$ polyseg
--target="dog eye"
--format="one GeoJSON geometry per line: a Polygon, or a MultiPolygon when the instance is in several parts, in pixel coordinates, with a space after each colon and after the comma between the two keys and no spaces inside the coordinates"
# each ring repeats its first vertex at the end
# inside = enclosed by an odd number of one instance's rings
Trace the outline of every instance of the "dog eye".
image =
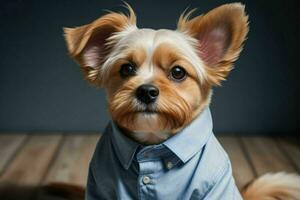
{"type": "Polygon", "coordinates": [[[125,78],[131,76],[135,75],[136,73],[136,69],[134,65],[130,63],[126,63],[126,64],[121,65],[120,71],[119,72],[121,77],[125,78]]]}
{"type": "Polygon", "coordinates": [[[170,75],[173,80],[177,81],[181,81],[185,79],[186,78],[186,74],[187,74],[185,70],[185,69],[180,66],[176,66],[172,68],[170,72],[170,75]]]}

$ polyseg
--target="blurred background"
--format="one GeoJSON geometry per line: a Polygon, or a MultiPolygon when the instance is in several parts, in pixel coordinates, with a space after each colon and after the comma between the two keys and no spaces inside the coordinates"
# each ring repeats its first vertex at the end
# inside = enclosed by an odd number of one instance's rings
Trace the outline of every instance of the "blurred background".
{"type": "MultiPolygon", "coordinates": [[[[74,27],[88,23],[105,13],[105,9],[116,11],[123,11],[122,2],[115,0],[89,0],[85,1],[73,0],[56,1],[12,0],[2,0],[0,8],[0,115],[0,131],[14,132],[19,131],[73,131],[102,131],[109,118],[107,113],[105,95],[102,90],[91,87],[84,80],[78,65],[68,57],[62,31],[62,27],[74,27]]],[[[300,80],[299,31],[300,27],[299,2],[295,0],[253,1],[243,1],[250,20],[250,30],[245,47],[230,76],[221,88],[215,88],[211,107],[214,123],[214,129],[217,134],[234,134],[297,135],[300,116],[300,80]]],[[[128,1],[136,12],[138,19],[138,27],[175,29],[177,20],[182,12],[187,8],[198,8],[197,14],[206,12],[215,7],[233,1],[210,0],[154,1],[147,0],[143,1],[128,1]]]]}

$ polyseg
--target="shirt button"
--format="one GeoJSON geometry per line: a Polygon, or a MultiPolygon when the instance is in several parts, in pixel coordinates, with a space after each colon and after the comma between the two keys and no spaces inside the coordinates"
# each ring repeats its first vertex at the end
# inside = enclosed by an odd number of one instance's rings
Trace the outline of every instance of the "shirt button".
{"type": "Polygon", "coordinates": [[[148,176],[144,176],[142,180],[144,184],[148,184],[152,181],[151,180],[148,176]]]}
{"type": "Polygon", "coordinates": [[[169,163],[168,161],[166,165],[167,169],[169,169],[173,168],[173,163],[169,161],[169,163]]]}

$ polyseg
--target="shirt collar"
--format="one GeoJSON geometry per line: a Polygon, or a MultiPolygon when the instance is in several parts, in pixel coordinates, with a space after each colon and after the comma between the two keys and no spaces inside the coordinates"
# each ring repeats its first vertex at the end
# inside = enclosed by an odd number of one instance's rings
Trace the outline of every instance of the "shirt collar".
{"type": "Polygon", "coordinates": [[[135,153],[140,145],[136,142],[125,136],[113,121],[112,120],[110,125],[113,139],[112,140],[113,146],[115,149],[118,157],[121,163],[125,169],[128,169],[130,166],[134,157],[135,153]]]}
{"type": "MultiPolygon", "coordinates": [[[[184,163],[186,162],[198,152],[199,152],[206,143],[208,139],[212,132],[212,120],[209,108],[205,108],[199,116],[195,119],[186,127],[178,133],[162,143],[165,146],[171,151],[184,163]]],[[[118,157],[121,163],[125,169],[129,168],[131,164],[135,154],[138,148],[142,146],[136,142],[130,139],[124,135],[112,120],[110,126],[110,130],[112,133],[112,141],[118,157]]]]}
{"type": "Polygon", "coordinates": [[[184,163],[186,162],[202,149],[202,148],[207,142],[212,133],[212,129],[213,125],[210,111],[208,107],[206,107],[199,116],[194,119],[190,124],[178,133],[164,142],[163,144],[168,148],[184,163]]]}

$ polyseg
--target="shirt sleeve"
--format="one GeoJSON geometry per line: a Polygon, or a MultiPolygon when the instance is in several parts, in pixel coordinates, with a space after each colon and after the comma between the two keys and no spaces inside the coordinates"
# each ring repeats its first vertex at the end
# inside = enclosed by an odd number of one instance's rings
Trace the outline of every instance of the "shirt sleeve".
{"type": "Polygon", "coordinates": [[[242,198],[239,191],[238,190],[233,177],[232,174],[231,164],[229,163],[228,163],[221,174],[217,177],[216,178],[217,181],[215,183],[203,199],[206,200],[218,200],[222,199],[231,200],[242,200],[242,198]]]}

